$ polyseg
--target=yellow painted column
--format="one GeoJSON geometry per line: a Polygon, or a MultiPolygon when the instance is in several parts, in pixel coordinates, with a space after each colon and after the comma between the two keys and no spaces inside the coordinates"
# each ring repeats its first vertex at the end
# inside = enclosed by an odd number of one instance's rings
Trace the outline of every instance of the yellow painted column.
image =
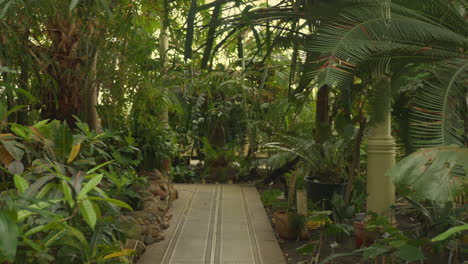
{"type": "Polygon", "coordinates": [[[395,165],[396,144],[394,139],[391,135],[391,115],[389,111],[385,121],[380,123],[373,129],[372,134],[369,138],[368,143],[368,148],[367,152],[368,156],[367,175],[367,191],[368,195],[367,202],[367,210],[372,211],[391,218],[391,207],[395,201],[395,190],[391,178],[385,175],[388,170],[395,165]]]}

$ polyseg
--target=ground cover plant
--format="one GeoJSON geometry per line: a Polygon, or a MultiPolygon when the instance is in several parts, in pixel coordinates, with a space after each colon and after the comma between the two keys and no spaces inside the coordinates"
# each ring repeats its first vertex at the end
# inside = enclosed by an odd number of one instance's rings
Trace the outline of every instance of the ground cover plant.
{"type": "Polygon", "coordinates": [[[282,244],[291,256],[290,263],[325,263],[345,261],[459,263],[467,256],[466,236],[468,176],[468,113],[467,0],[345,0],[339,1],[287,0],[119,0],[0,0],[0,263],[127,263],[136,261],[140,246],[128,247],[127,242],[149,230],[138,230],[132,236],[120,225],[121,215],[136,217],[148,204],[144,196],[149,193],[162,201],[171,201],[169,189],[150,187],[156,176],[178,183],[248,183],[257,185],[263,202],[273,217],[288,217],[299,245],[282,244]],[[370,178],[376,150],[374,134],[382,132],[382,123],[389,124],[379,142],[396,140],[395,145],[378,146],[377,151],[395,154],[396,165],[380,176],[390,177],[396,189],[396,202],[387,206],[392,215],[385,217],[369,210],[370,178]],[[302,190],[307,190],[309,208],[304,214],[294,200],[302,190]],[[357,246],[353,243],[356,235],[370,235],[357,246]],[[329,247],[334,243],[350,246],[329,247]]]}

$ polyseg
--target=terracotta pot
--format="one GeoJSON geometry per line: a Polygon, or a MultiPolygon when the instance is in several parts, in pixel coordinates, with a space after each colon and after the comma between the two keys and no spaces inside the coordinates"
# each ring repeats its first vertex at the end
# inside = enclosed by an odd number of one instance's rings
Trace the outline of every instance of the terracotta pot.
{"type": "MultiPolygon", "coordinates": [[[[275,232],[283,239],[288,240],[296,240],[298,236],[297,234],[297,230],[296,230],[292,227],[290,222],[289,215],[286,211],[276,211],[273,215],[273,220],[275,232]]],[[[300,238],[301,239],[307,239],[309,236],[307,228],[306,227],[302,233],[301,231],[300,238]]]]}
{"type": "Polygon", "coordinates": [[[359,248],[363,246],[367,247],[373,244],[375,240],[379,237],[380,233],[379,231],[372,231],[366,230],[365,226],[365,222],[361,221],[356,221],[354,222],[353,222],[355,238],[356,247],[359,248]]]}

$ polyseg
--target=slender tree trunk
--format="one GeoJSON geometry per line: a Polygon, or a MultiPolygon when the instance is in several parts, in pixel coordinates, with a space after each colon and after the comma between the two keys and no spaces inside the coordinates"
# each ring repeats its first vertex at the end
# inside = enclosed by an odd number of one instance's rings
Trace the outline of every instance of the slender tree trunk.
{"type": "Polygon", "coordinates": [[[215,37],[216,29],[219,23],[218,20],[220,16],[221,12],[222,2],[218,2],[215,6],[212,15],[209,28],[208,31],[206,44],[201,64],[201,69],[206,69],[208,66],[208,62],[210,61],[211,53],[215,41],[215,37]]]}
{"type": "Polygon", "coordinates": [[[316,125],[315,138],[316,142],[320,143],[325,141],[328,137],[330,133],[329,107],[329,85],[325,85],[319,88],[317,95],[316,110],[316,121],[315,119],[316,125]]]}
{"type": "MultiPolygon", "coordinates": [[[[168,1],[164,0],[164,7],[162,21],[162,26],[159,40],[160,52],[161,63],[163,71],[167,71],[165,66],[166,62],[166,54],[169,48],[169,40],[168,33],[169,35],[168,25],[169,21],[168,16],[169,16],[168,11],[168,1]]],[[[164,127],[168,129],[169,127],[169,114],[168,107],[164,105],[163,110],[161,116],[161,120],[163,123],[164,127]]]]}
{"type": "Polygon", "coordinates": [[[84,103],[85,109],[84,113],[86,114],[86,120],[91,130],[99,132],[101,131],[101,129],[98,112],[97,111],[98,100],[99,88],[96,77],[97,73],[98,50],[96,50],[95,54],[94,54],[89,73],[88,84],[85,91],[84,96],[84,103]]]}
{"type": "Polygon", "coordinates": [[[190,8],[187,19],[187,24],[185,45],[184,58],[186,61],[192,58],[192,46],[193,42],[194,32],[195,19],[197,11],[197,0],[192,0],[190,8]]]}

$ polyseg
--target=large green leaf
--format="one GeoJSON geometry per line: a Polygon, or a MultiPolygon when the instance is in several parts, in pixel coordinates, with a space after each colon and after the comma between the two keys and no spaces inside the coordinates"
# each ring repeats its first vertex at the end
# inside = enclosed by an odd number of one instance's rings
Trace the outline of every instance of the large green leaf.
{"type": "Polygon", "coordinates": [[[436,242],[445,240],[451,236],[457,233],[468,230],[468,224],[463,225],[454,227],[453,227],[438,235],[431,240],[432,242],[436,242]]]}
{"type": "Polygon", "coordinates": [[[24,152],[19,146],[17,142],[13,141],[0,141],[8,152],[11,153],[9,154],[15,158],[15,160],[21,160],[24,154],[24,152]]]}
{"type": "Polygon", "coordinates": [[[75,203],[74,198],[73,200],[72,192],[70,186],[68,182],[64,180],[62,180],[62,190],[64,194],[65,199],[68,203],[70,207],[73,207],[75,203]]]}
{"type": "Polygon", "coordinates": [[[79,204],[79,209],[84,219],[92,229],[94,229],[97,219],[96,211],[95,211],[93,203],[89,200],[82,200],[79,204]]]}
{"type": "Polygon", "coordinates": [[[21,176],[16,174],[15,176],[14,174],[14,182],[17,189],[20,194],[26,193],[25,192],[29,187],[29,182],[21,176]]]}
{"type": "Polygon", "coordinates": [[[410,155],[402,160],[387,173],[393,180],[399,192],[417,201],[429,200],[441,203],[452,201],[462,188],[464,183],[463,178],[467,175],[459,175],[460,170],[460,166],[465,166],[468,156],[468,149],[455,146],[444,146],[442,147],[422,149],[410,155]]]}
{"type": "Polygon", "coordinates": [[[100,174],[95,176],[92,179],[85,184],[77,196],[77,199],[80,200],[86,197],[87,193],[95,188],[101,181],[104,175],[100,174]]]}
{"type": "Polygon", "coordinates": [[[6,260],[7,261],[13,262],[15,258],[17,249],[19,230],[16,221],[16,212],[7,210],[0,210],[0,261],[6,260]]]}
{"type": "Polygon", "coordinates": [[[66,122],[60,123],[57,122],[55,126],[53,126],[52,134],[53,138],[52,137],[53,142],[55,155],[58,161],[65,163],[69,153],[70,153],[73,145],[73,136],[66,122]]]}
{"type": "Polygon", "coordinates": [[[397,249],[396,254],[398,257],[408,262],[411,262],[420,260],[424,259],[424,256],[422,250],[418,247],[406,244],[401,247],[397,249]]]}

